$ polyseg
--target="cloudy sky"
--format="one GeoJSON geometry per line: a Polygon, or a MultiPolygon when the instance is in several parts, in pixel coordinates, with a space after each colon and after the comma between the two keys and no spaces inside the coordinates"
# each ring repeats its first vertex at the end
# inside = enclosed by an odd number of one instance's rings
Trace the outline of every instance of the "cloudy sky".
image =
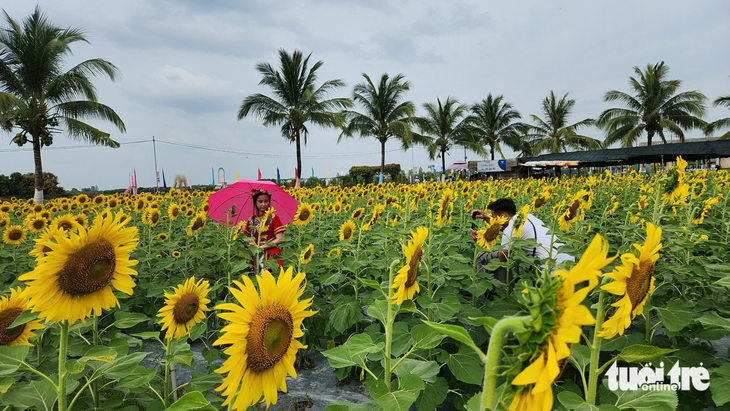
{"type": "MultiPolygon", "coordinates": [[[[711,100],[730,93],[730,55],[727,51],[729,1],[721,0],[693,2],[669,0],[593,2],[589,1],[344,1],[128,0],[116,2],[83,0],[45,1],[38,3],[50,20],[63,27],[85,28],[90,44],[75,43],[68,67],[90,58],[105,58],[120,67],[122,80],[97,79],[99,101],[114,108],[126,124],[127,133],[121,134],[109,124],[95,124],[123,145],[117,149],[87,146],[57,134],[53,146],[42,149],[44,171],[54,172],[65,189],[97,186],[102,189],[128,187],[128,174],[136,168],[139,186],[155,186],[152,136],[156,138],[157,164],[170,185],[175,174],[186,174],[195,185],[211,182],[211,168],[224,167],[228,182],[234,181],[237,168],[242,178],[255,178],[258,167],[265,178],[274,178],[278,166],[283,178],[294,177],[295,147],[281,138],[278,128],[266,128],[253,117],[238,121],[235,117],[242,100],[251,93],[272,93],[258,84],[260,77],[254,64],[266,61],[278,67],[277,49],[300,50],[325,63],[318,72],[320,80],[340,78],[348,85],[333,96],[349,96],[354,85],[362,81],[361,72],[378,79],[382,73],[401,74],[413,85],[407,97],[418,106],[451,96],[470,105],[489,95],[503,94],[525,118],[540,113],[540,102],[553,90],[559,97],[568,92],[576,102],[572,122],[595,116],[610,106],[601,96],[610,89],[626,91],[635,66],[645,67],[663,60],[670,68],[669,78],[682,80],[681,91],[700,90],[711,100]]],[[[312,166],[319,178],[354,165],[380,165],[379,145],[375,139],[348,139],[336,145],[338,132],[310,126],[309,144],[303,150],[303,176],[310,176],[312,166]]],[[[9,146],[10,134],[0,136],[0,174],[33,172],[33,157],[29,147],[9,146]]],[[[395,142],[387,144],[386,162],[424,168],[441,160],[430,160],[422,147],[404,153],[395,142]]],[[[31,14],[37,3],[25,0],[4,3],[4,11],[17,21],[31,14]]],[[[729,116],[727,108],[708,108],[708,121],[729,116]]],[[[454,149],[446,158],[448,164],[464,158],[464,149],[454,149]]],[[[600,130],[588,129],[584,133],[602,139],[600,130]]],[[[468,153],[469,161],[478,157],[468,153]]]]}

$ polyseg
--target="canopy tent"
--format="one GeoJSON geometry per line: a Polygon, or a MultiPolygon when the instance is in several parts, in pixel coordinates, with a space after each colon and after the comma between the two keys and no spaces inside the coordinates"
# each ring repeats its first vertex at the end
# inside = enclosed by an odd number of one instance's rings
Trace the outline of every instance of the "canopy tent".
{"type": "MultiPolygon", "coordinates": [[[[574,162],[581,167],[629,165],[647,163],[661,163],[675,160],[679,156],[686,160],[700,160],[730,157],[730,140],[719,141],[715,140],[683,143],[675,143],[636,147],[599,150],[569,152],[563,153],[545,154],[533,157],[519,159],[520,164],[528,166],[535,166],[539,163],[559,162],[574,162]]],[[[559,166],[562,164],[550,164],[549,165],[559,166]]]]}
{"type": "Polygon", "coordinates": [[[456,162],[452,164],[449,166],[445,168],[448,170],[467,170],[468,168],[468,164],[465,162],[456,162]]]}

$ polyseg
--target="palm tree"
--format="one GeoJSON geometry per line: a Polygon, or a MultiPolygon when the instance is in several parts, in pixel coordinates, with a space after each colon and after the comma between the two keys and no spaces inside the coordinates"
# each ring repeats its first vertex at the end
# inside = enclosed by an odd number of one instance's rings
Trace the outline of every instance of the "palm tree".
{"type": "Polygon", "coordinates": [[[308,134],[306,123],[310,122],[326,128],[331,127],[342,127],[345,118],[338,111],[353,105],[348,98],[325,99],[330,92],[345,85],[343,81],[336,79],[326,81],[316,88],[317,70],[323,65],[323,61],[317,61],[309,70],[308,65],[311,54],[304,58],[301,51],[296,50],[290,55],[284,49],[279,49],[280,71],[275,70],[269,63],[258,63],[255,68],[263,76],[259,84],[273,88],[275,98],[258,93],[247,96],[243,101],[236,117],[241,120],[252,113],[263,121],[264,126],[281,126],[281,134],[287,141],[296,143],[297,169],[297,177],[301,178],[301,136],[304,135],[304,144],[306,147],[308,134]]]}
{"type": "Polygon", "coordinates": [[[96,90],[90,79],[98,75],[106,75],[114,82],[119,74],[117,67],[105,59],[90,59],[78,64],[67,71],[63,70],[64,58],[71,53],[70,44],[77,42],[89,42],[80,28],[61,28],[48,21],[37,6],[35,11],[20,24],[4,13],[8,27],[0,29],[0,124],[5,131],[19,130],[11,142],[21,146],[30,142],[33,148],[35,167],[35,202],[43,203],[43,171],[41,157],[41,147],[53,144],[53,134],[59,132],[59,126],[64,128],[69,138],[93,144],[117,148],[119,143],[110,138],[110,134],[102,131],[82,121],[88,119],[109,121],[122,132],[126,131],[124,124],[113,109],[97,102],[96,90]]]}
{"type": "Polygon", "coordinates": [[[601,144],[598,140],[576,133],[579,128],[592,125],[594,121],[588,118],[573,124],[567,125],[572,109],[575,104],[575,99],[568,99],[568,92],[559,101],[552,90],[549,96],[543,100],[542,105],[545,120],[533,114],[531,116],[536,125],[531,125],[527,136],[534,146],[534,153],[538,154],[547,151],[551,153],[567,152],[569,148],[577,150],[586,149],[601,149],[601,144]]]}
{"type": "Polygon", "coordinates": [[[362,138],[373,137],[381,143],[381,166],[380,173],[384,174],[385,160],[385,146],[387,141],[393,138],[400,140],[404,149],[408,148],[414,139],[421,141],[412,131],[412,125],[415,108],[413,103],[409,101],[403,101],[405,93],[410,90],[410,82],[404,81],[404,77],[401,73],[392,78],[383,73],[377,87],[368,75],[364,73],[365,82],[355,85],[353,92],[353,100],[363,108],[364,113],[349,111],[342,112],[349,120],[338,139],[338,144],[344,137],[352,137],[356,134],[362,138]]]}
{"type": "Polygon", "coordinates": [[[445,172],[445,155],[453,145],[458,145],[475,151],[481,155],[487,154],[480,142],[472,132],[467,118],[468,106],[463,104],[459,104],[458,100],[448,97],[443,104],[437,97],[437,104],[427,103],[423,105],[426,111],[426,116],[415,119],[421,131],[421,136],[428,140],[427,145],[430,159],[434,159],[439,152],[442,160],[442,172],[445,172]]]}
{"type": "Polygon", "coordinates": [[[597,125],[606,131],[605,145],[608,146],[618,142],[624,147],[632,147],[646,131],[647,136],[647,145],[651,146],[653,138],[657,133],[666,144],[665,131],[677,136],[680,141],[684,141],[683,129],[704,128],[707,124],[700,118],[704,116],[706,98],[700,91],[692,91],[675,94],[681,84],[681,80],[666,80],[669,69],[662,61],[652,66],[648,64],[643,73],[638,66],[633,68],[638,78],[630,77],[630,87],[633,95],[614,90],[607,92],[604,96],[604,101],[610,102],[617,101],[627,107],[606,109],[598,118],[597,125]]]}
{"type": "Polygon", "coordinates": [[[482,144],[489,146],[492,160],[495,160],[495,150],[499,152],[500,156],[504,159],[505,157],[501,148],[500,143],[504,143],[517,152],[520,149],[515,142],[520,140],[521,128],[525,125],[515,121],[521,119],[520,113],[514,109],[510,103],[505,101],[502,95],[495,97],[489,94],[486,98],[471,107],[471,116],[467,119],[472,128],[472,132],[478,136],[482,144]]]}
{"type": "MultiPolygon", "coordinates": [[[[728,128],[729,130],[722,135],[718,137],[718,140],[725,140],[730,139],[730,116],[713,122],[707,125],[705,133],[708,135],[714,132],[715,130],[723,128],[728,128]]],[[[726,106],[730,109],[730,95],[720,97],[713,102],[713,106],[718,106],[722,105],[726,106]]]]}

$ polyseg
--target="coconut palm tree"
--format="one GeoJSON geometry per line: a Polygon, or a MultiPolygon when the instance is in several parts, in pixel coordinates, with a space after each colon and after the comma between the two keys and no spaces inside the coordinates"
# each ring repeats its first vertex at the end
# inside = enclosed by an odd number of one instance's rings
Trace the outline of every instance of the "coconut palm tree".
{"type": "Polygon", "coordinates": [[[482,144],[490,148],[491,159],[495,160],[495,149],[504,160],[505,157],[501,148],[501,143],[504,143],[517,152],[520,149],[515,142],[520,140],[521,130],[525,125],[517,121],[522,118],[520,114],[510,103],[505,101],[502,95],[494,97],[489,93],[486,98],[471,107],[471,114],[468,119],[468,123],[472,129],[472,133],[478,136],[482,144]]]}
{"type": "Polygon", "coordinates": [[[596,139],[583,135],[578,134],[577,130],[583,127],[592,125],[594,121],[588,118],[573,124],[568,125],[568,120],[575,103],[575,99],[568,99],[568,92],[559,101],[552,90],[549,96],[543,100],[542,107],[545,120],[533,114],[532,119],[536,124],[530,126],[527,136],[534,146],[534,153],[538,154],[547,151],[551,153],[558,153],[565,152],[569,149],[579,150],[584,149],[600,149],[602,144],[596,139]]]}
{"type": "Polygon", "coordinates": [[[317,70],[323,65],[323,61],[318,61],[309,69],[309,59],[311,54],[304,58],[301,51],[296,50],[290,55],[285,50],[279,49],[280,71],[275,70],[269,63],[264,62],[256,64],[256,70],[263,76],[259,84],[273,89],[275,98],[258,93],[247,96],[243,101],[236,117],[241,120],[251,114],[263,120],[264,126],[280,126],[282,136],[290,142],[294,142],[296,146],[297,166],[297,177],[301,178],[301,138],[303,134],[305,147],[309,131],[306,126],[308,122],[327,128],[332,127],[342,127],[345,117],[338,111],[352,106],[352,102],[346,98],[325,99],[329,93],[345,85],[342,80],[336,79],[325,81],[319,87],[315,86],[317,79],[317,70]]]}
{"type": "Polygon", "coordinates": [[[445,172],[445,154],[455,145],[462,146],[485,156],[486,152],[477,136],[473,134],[467,117],[468,111],[468,105],[461,104],[454,98],[448,97],[443,104],[437,97],[437,104],[427,103],[422,105],[426,111],[426,116],[414,119],[421,132],[418,137],[423,137],[423,141],[429,140],[426,144],[430,159],[434,160],[438,152],[442,162],[442,172],[445,172]]]}
{"type": "Polygon", "coordinates": [[[95,88],[91,80],[98,75],[107,76],[113,81],[119,76],[119,70],[109,61],[102,59],[92,59],[84,61],[65,71],[63,67],[67,56],[71,53],[71,44],[78,42],[89,42],[80,28],[61,28],[50,22],[38,8],[20,24],[5,13],[6,27],[0,29],[0,124],[5,131],[19,130],[11,141],[19,146],[32,143],[35,165],[35,202],[43,203],[43,171],[41,157],[41,147],[52,145],[54,134],[63,129],[69,138],[93,144],[117,148],[120,144],[109,137],[110,135],[82,121],[88,119],[109,121],[122,132],[126,131],[124,123],[113,109],[98,102],[95,88]]]}
{"type": "MultiPolygon", "coordinates": [[[[729,130],[717,138],[720,140],[725,140],[730,139],[730,117],[726,117],[728,118],[723,118],[708,124],[705,131],[706,135],[708,135],[715,132],[717,129],[728,128],[729,130]]],[[[726,106],[730,109],[730,95],[720,97],[713,102],[713,106],[726,106]]]]}
{"type": "Polygon", "coordinates": [[[362,138],[373,137],[381,143],[381,166],[380,173],[384,174],[385,160],[385,147],[387,140],[396,139],[401,142],[403,149],[407,149],[413,142],[419,142],[427,144],[412,132],[412,125],[415,108],[413,102],[404,100],[406,92],[410,90],[410,83],[404,80],[404,76],[400,73],[391,79],[387,73],[382,75],[377,87],[366,73],[361,73],[366,82],[356,84],[353,90],[353,101],[362,107],[363,113],[350,110],[342,112],[349,121],[338,138],[338,143],[344,138],[353,137],[357,134],[362,138]]]}
{"type": "Polygon", "coordinates": [[[598,118],[596,124],[606,131],[605,145],[608,146],[618,142],[624,147],[632,147],[646,131],[647,145],[651,145],[653,137],[657,134],[666,143],[665,131],[676,136],[684,142],[684,129],[703,128],[707,125],[702,119],[705,113],[706,96],[698,91],[690,91],[676,94],[681,84],[681,80],[665,80],[669,70],[663,61],[653,65],[648,64],[644,72],[638,67],[633,67],[637,77],[630,77],[630,87],[632,94],[611,90],[604,95],[604,101],[611,102],[616,101],[621,103],[627,108],[613,108],[605,110],[598,118]]]}

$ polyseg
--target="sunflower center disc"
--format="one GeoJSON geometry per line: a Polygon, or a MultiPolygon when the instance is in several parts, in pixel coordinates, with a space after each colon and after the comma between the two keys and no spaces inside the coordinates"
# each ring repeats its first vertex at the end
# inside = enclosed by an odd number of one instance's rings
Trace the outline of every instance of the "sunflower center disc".
{"type": "Polygon", "coordinates": [[[300,214],[299,218],[301,221],[305,221],[309,218],[310,214],[309,210],[305,209],[303,209],[300,214]]]}
{"type": "Polygon", "coordinates": [[[649,287],[650,289],[651,280],[654,270],[654,263],[650,260],[643,260],[639,266],[634,268],[632,272],[631,277],[626,280],[627,284],[627,291],[632,305],[632,309],[636,308],[644,299],[648,293],[649,287]]]}
{"type": "Polygon", "coordinates": [[[176,323],[181,324],[187,323],[194,318],[198,311],[199,307],[199,297],[195,294],[186,294],[176,303],[173,309],[173,317],[176,323]]]}
{"type": "Polygon", "coordinates": [[[33,228],[36,230],[40,230],[44,228],[45,226],[45,221],[43,220],[35,220],[33,223],[33,228]]]}
{"type": "Polygon", "coordinates": [[[112,278],[116,267],[116,258],[113,246],[108,240],[102,238],[86,245],[69,256],[62,269],[58,274],[58,281],[61,289],[65,292],[75,296],[82,296],[93,293],[102,289],[108,285],[112,278]]]}
{"type": "Polygon", "coordinates": [[[417,279],[418,269],[420,264],[420,260],[423,254],[422,250],[419,246],[415,251],[411,259],[409,264],[409,268],[405,285],[405,287],[410,287],[416,283],[417,279]]]}
{"type": "Polygon", "coordinates": [[[18,307],[12,307],[0,312],[0,346],[4,346],[8,345],[17,339],[21,335],[25,328],[25,324],[12,328],[8,328],[20,315],[24,311],[18,307]]]}
{"type": "Polygon", "coordinates": [[[309,248],[305,253],[303,257],[304,260],[307,260],[311,258],[311,254],[312,252],[309,248]]]}
{"type": "Polygon", "coordinates": [[[291,343],[293,332],[293,320],[289,311],[285,306],[275,305],[258,311],[254,316],[250,324],[250,329],[247,337],[247,349],[249,369],[257,373],[261,373],[275,366],[287,352],[291,343]]]}
{"type": "Polygon", "coordinates": [[[345,227],[343,231],[343,235],[344,239],[349,239],[352,235],[352,229],[349,227],[345,227]]]}
{"type": "Polygon", "coordinates": [[[200,229],[203,225],[203,221],[201,218],[197,218],[191,228],[192,231],[194,232],[200,229]]]}
{"type": "Polygon", "coordinates": [[[11,241],[17,241],[21,239],[22,235],[23,234],[21,230],[13,230],[9,232],[8,237],[11,241]]]}

